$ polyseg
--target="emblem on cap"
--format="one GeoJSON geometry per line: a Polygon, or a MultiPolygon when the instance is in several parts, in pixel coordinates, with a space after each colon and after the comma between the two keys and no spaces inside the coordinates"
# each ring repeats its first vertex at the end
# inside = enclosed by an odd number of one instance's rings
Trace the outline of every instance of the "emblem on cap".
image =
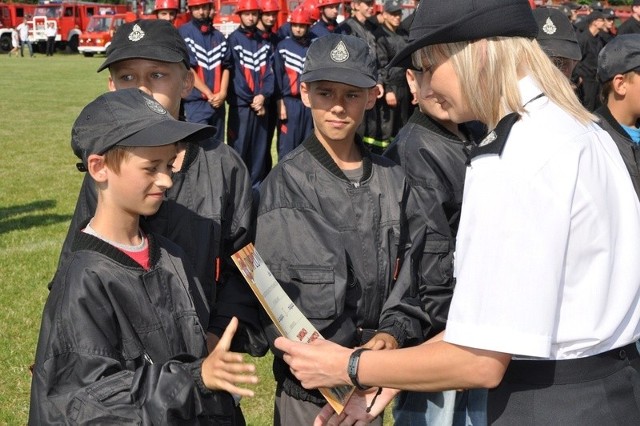
{"type": "Polygon", "coordinates": [[[553,22],[552,21],[550,17],[548,17],[542,29],[546,34],[550,35],[554,34],[557,30],[557,28],[553,22]]]}
{"type": "Polygon", "coordinates": [[[160,115],[164,115],[168,112],[156,101],[152,99],[146,99],[145,97],[145,102],[148,108],[152,111],[160,115]]]}
{"type": "Polygon", "coordinates": [[[130,41],[136,42],[142,39],[145,35],[144,31],[141,28],[137,23],[133,27],[131,32],[128,37],[130,41]]]}
{"type": "Polygon", "coordinates": [[[343,41],[340,41],[330,53],[330,57],[332,61],[339,63],[344,62],[349,58],[349,53],[347,48],[343,41]]]}

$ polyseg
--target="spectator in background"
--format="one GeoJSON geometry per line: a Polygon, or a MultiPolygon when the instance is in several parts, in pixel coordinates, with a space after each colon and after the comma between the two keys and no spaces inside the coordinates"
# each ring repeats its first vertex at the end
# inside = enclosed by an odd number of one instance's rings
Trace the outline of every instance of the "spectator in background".
{"type": "Polygon", "coordinates": [[[337,19],[341,2],[341,0],[317,0],[317,7],[320,12],[320,17],[311,28],[310,31],[312,38],[320,37],[334,32],[334,31],[338,25],[337,19]]]}
{"type": "Polygon", "coordinates": [[[12,48],[9,53],[9,57],[11,57],[15,52],[15,54],[17,58],[19,53],[18,53],[20,46],[20,37],[18,32],[16,28],[12,28],[11,31],[11,44],[12,48]]]}
{"type": "Polygon", "coordinates": [[[55,41],[57,34],[56,22],[49,21],[45,30],[45,35],[47,39],[46,44],[46,56],[53,56],[55,49],[55,41]]]}
{"type": "MultiPolygon", "coordinates": [[[[271,52],[275,52],[276,46],[280,40],[277,33],[277,21],[280,8],[278,0],[260,0],[261,9],[259,18],[256,26],[261,33],[262,37],[270,43],[272,47],[271,52]]],[[[275,97],[271,96],[267,101],[266,109],[267,121],[267,151],[269,154],[265,156],[265,170],[269,171],[272,167],[271,148],[278,120],[278,106],[275,97]]],[[[269,58],[269,62],[273,63],[273,58],[269,58]]]]}
{"type": "Polygon", "coordinates": [[[305,8],[301,5],[292,12],[289,19],[292,35],[279,43],[274,54],[275,88],[279,120],[277,141],[278,159],[281,159],[305,140],[313,132],[313,124],[310,110],[302,103],[300,89],[300,76],[311,40],[309,32],[311,21],[305,8]]]}
{"type": "Polygon", "coordinates": [[[193,88],[188,96],[183,99],[184,110],[187,121],[213,125],[216,129],[215,139],[224,141],[226,112],[225,101],[227,97],[230,79],[230,69],[232,65],[232,57],[227,40],[222,33],[213,26],[210,16],[210,12],[213,7],[213,0],[189,0],[188,5],[191,16],[191,21],[179,27],[179,32],[189,49],[191,72],[194,78],[193,88]]]}
{"type": "Polygon", "coordinates": [[[605,22],[600,34],[603,39],[605,44],[612,40],[616,36],[617,32],[617,27],[616,29],[615,23],[616,15],[614,10],[610,8],[606,8],[602,11],[605,21],[605,22]]]}
{"type": "Polygon", "coordinates": [[[20,56],[24,58],[24,54],[23,50],[25,45],[26,45],[29,51],[30,58],[35,56],[33,50],[32,44],[29,38],[29,26],[28,22],[31,18],[31,15],[27,15],[21,24],[16,27],[19,33],[20,43],[20,56]]]}
{"type": "Polygon", "coordinates": [[[640,0],[632,0],[631,15],[625,22],[621,24],[618,30],[617,34],[621,35],[624,34],[636,33],[640,33],[640,0]]]}
{"type": "Polygon", "coordinates": [[[595,11],[590,13],[587,19],[587,27],[585,31],[578,33],[577,38],[581,52],[581,58],[573,72],[574,76],[573,79],[576,83],[582,104],[590,111],[594,111],[600,104],[599,98],[600,86],[596,78],[598,54],[604,45],[604,41],[600,35],[600,32],[604,26],[604,17],[601,12],[595,11]]]}
{"type": "MultiPolygon", "coordinates": [[[[373,13],[374,0],[353,0],[351,3],[351,15],[338,26],[335,31],[336,33],[352,35],[362,39],[368,44],[369,48],[374,56],[376,55],[377,45],[376,38],[374,34],[377,25],[372,23],[369,19],[373,13]]],[[[372,152],[380,155],[389,144],[391,139],[383,137],[382,124],[379,114],[382,103],[383,90],[380,74],[377,87],[379,100],[374,108],[367,110],[363,121],[357,132],[362,136],[364,142],[372,152]]]]}
{"type": "Polygon", "coordinates": [[[267,106],[274,90],[274,78],[272,66],[273,45],[264,38],[256,26],[260,15],[260,6],[257,0],[240,0],[236,9],[241,21],[239,27],[230,34],[227,39],[233,60],[230,89],[227,101],[229,105],[227,137],[227,143],[238,152],[249,170],[252,186],[256,189],[268,173],[268,161],[266,157],[271,155],[269,150],[267,106]]]}
{"type": "Polygon", "coordinates": [[[405,68],[401,67],[386,68],[393,57],[407,45],[408,33],[399,28],[402,17],[402,8],[400,0],[387,0],[384,4],[384,9],[382,15],[385,22],[375,30],[377,56],[380,69],[380,75],[384,94],[378,103],[381,126],[381,140],[392,140],[408,120],[413,110],[412,103],[412,98],[405,75],[405,68]]]}
{"type": "Polygon", "coordinates": [[[179,8],[178,0],[156,0],[155,5],[153,12],[156,15],[157,19],[166,20],[174,24],[176,19],[179,8]]]}

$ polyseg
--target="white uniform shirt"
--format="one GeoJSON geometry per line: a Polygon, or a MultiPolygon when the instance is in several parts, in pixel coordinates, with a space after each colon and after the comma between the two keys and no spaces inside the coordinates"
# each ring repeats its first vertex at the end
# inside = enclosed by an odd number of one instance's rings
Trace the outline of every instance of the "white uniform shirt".
{"type": "Polygon", "coordinates": [[[23,41],[28,41],[29,29],[28,23],[24,22],[22,23],[16,27],[19,32],[20,40],[23,41]]]}
{"type": "MultiPolygon", "coordinates": [[[[513,126],[502,155],[485,155],[474,158],[467,170],[455,263],[457,281],[446,328],[445,340],[455,344],[513,354],[519,357],[566,359],[585,357],[628,344],[638,339],[640,332],[640,206],[627,171],[616,146],[608,134],[594,124],[583,126],[544,96],[526,106],[527,113],[513,126]]],[[[523,104],[541,93],[532,79],[527,77],[519,82],[523,104]]]]}

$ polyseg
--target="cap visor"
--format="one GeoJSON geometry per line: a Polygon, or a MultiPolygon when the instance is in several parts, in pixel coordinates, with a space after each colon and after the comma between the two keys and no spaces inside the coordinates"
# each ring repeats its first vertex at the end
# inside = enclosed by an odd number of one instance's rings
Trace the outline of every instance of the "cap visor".
{"type": "Polygon", "coordinates": [[[341,83],[361,88],[370,88],[376,85],[377,81],[370,76],[358,70],[339,68],[326,68],[308,72],[302,75],[300,81],[303,82],[328,81],[341,83]]]}
{"type": "Polygon", "coordinates": [[[97,72],[100,72],[114,63],[129,59],[145,59],[163,62],[176,63],[181,62],[185,59],[180,53],[174,50],[156,46],[146,46],[142,47],[132,46],[115,50],[109,54],[103,64],[98,68],[97,72]]]}
{"type": "Polygon", "coordinates": [[[564,40],[539,40],[539,43],[547,55],[557,57],[567,58],[578,61],[581,60],[582,57],[580,48],[578,44],[570,41],[564,40]]]}
{"type": "Polygon", "coordinates": [[[211,137],[215,134],[215,127],[207,125],[173,120],[163,120],[119,141],[117,145],[139,147],[148,147],[168,145],[174,143],[182,141],[187,142],[198,142],[203,141],[211,137]]]}

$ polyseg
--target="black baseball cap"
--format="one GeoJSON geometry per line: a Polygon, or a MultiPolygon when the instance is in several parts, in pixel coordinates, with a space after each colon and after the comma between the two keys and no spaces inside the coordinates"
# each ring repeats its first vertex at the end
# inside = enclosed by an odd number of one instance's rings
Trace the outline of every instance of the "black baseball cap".
{"type": "Polygon", "coordinates": [[[83,109],[73,125],[71,145],[75,155],[83,161],[76,166],[81,171],[87,171],[87,157],[92,154],[103,154],[116,145],[135,147],[144,147],[161,146],[183,141],[187,142],[204,140],[212,136],[215,130],[212,126],[175,120],[153,97],[136,88],[129,88],[105,93],[90,103],[83,109]]]}
{"type": "Polygon", "coordinates": [[[402,10],[402,6],[399,0],[386,0],[384,4],[384,12],[390,13],[394,13],[402,10]]]}
{"type": "Polygon", "coordinates": [[[366,42],[360,38],[348,35],[332,33],[316,39],[310,46],[307,52],[303,70],[300,78],[300,82],[329,81],[342,83],[361,88],[369,88],[377,85],[377,73],[376,58],[366,42]]]}
{"type": "Polygon", "coordinates": [[[144,59],[174,63],[183,62],[186,68],[190,69],[190,62],[188,50],[184,40],[177,30],[169,21],[154,19],[145,19],[123,24],[117,29],[111,43],[106,52],[107,58],[97,70],[99,72],[117,62],[129,59],[144,59]]]}
{"type": "Polygon", "coordinates": [[[619,74],[624,74],[633,70],[640,70],[640,34],[625,34],[614,37],[600,52],[598,58],[597,76],[601,83],[609,81],[619,74]]]}
{"type": "Polygon", "coordinates": [[[557,9],[553,8],[537,8],[532,12],[539,28],[537,41],[548,56],[567,58],[579,61],[582,57],[581,52],[573,26],[564,13],[557,9]]]}
{"type": "Polygon", "coordinates": [[[600,11],[594,10],[588,16],[587,14],[586,20],[587,24],[589,24],[598,19],[605,19],[605,15],[600,11]]]}
{"type": "Polygon", "coordinates": [[[408,45],[395,55],[387,67],[402,66],[411,67],[410,57],[412,53],[426,46],[440,44],[475,40],[492,37],[523,37],[534,38],[537,34],[538,28],[532,13],[530,3],[526,0],[484,0],[480,1],[458,0],[421,0],[418,4],[410,30],[408,45]]]}

